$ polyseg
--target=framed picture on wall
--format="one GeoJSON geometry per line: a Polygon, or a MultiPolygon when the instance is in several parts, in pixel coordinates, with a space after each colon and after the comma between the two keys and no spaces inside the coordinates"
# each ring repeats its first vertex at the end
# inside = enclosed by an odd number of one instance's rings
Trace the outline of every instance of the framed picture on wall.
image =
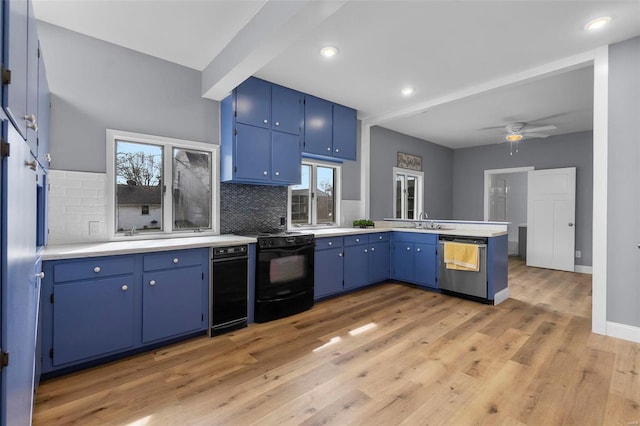
{"type": "Polygon", "coordinates": [[[397,155],[397,167],[411,170],[422,171],[422,159],[420,156],[398,152],[397,155]]]}

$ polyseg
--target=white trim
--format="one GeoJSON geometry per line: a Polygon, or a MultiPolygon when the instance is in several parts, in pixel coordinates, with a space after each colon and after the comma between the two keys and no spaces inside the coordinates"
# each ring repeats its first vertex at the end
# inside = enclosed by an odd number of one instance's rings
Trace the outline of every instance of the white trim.
{"type": "Polygon", "coordinates": [[[638,343],[640,343],[640,327],[630,326],[630,325],[607,321],[605,325],[606,327],[606,335],[638,343]]]}
{"type": "Polygon", "coordinates": [[[574,272],[579,273],[590,274],[592,275],[593,274],[593,270],[592,266],[578,265],[574,265],[574,272]]]}
{"type": "Polygon", "coordinates": [[[371,156],[371,125],[361,120],[360,130],[361,128],[361,144],[360,148],[361,156],[360,160],[361,172],[361,186],[360,197],[361,201],[360,210],[360,218],[370,218],[370,202],[371,156]]]}
{"type": "Polygon", "coordinates": [[[508,299],[510,296],[510,291],[508,287],[494,294],[494,305],[497,305],[508,299]]]}
{"type": "Polygon", "coordinates": [[[606,335],[609,330],[607,323],[607,198],[608,172],[608,81],[609,77],[608,66],[608,45],[595,50],[594,67],[594,96],[593,129],[593,182],[592,257],[593,268],[592,287],[592,332],[606,335]]]}
{"type": "MultiPolygon", "coordinates": [[[[213,235],[219,235],[219,182],[220,174],[219,145],[152,135],[110,129],[106,129],[106,200],[107,210],[106,214],[107,220],[106,226],[108,239],[113,241],[147,239],[186,237],[213,235]],[[172,159],[172,147],[189,148],[209,152],[211,156],[212,177],[211,206],[211,230],[202,232],[196,234],[192,231],[173,231],[171,224],[172,219],[171,204],[171,190],[166,190],[163,199],[163,231],[151,233],[142,233],[132,236],[127,236],[115,233],[115,144],[115,140],[120,140],[162,146],[164,159],[172,159]]],[[[165,160],[163,166],[163,174],[165,181],[171,179],[169,161],[165,160]]]]}
{"type": "Polygon", "coordinates": [[[495,174],[502,174],[524,172],[534,171],[534,166],[526,166],[524,167],[511,168],[497,169],[488,169],[484,171],[484,220],[488,222],[489,214],[489,194],[491,187],[491,176],[495,174]]]}

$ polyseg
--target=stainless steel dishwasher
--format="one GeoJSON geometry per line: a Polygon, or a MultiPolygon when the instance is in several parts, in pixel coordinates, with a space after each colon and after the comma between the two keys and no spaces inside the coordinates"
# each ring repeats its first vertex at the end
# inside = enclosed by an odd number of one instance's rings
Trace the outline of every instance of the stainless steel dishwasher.
{"type": "Polygon", "coordinates": [[[439,238],[439,252],[440,256],[439,265],[439,285],[442,292],[446,294],[460,295],[465,297],[484,302],[488,302],[487,295],[487,238],[477,237],[465,237],[441,235],[439,238]],[[454,242],[474,245],[478,247],[479,253],[479,271],[466,271],[462,270],[448,269],[445,262],[444,247],[446,242],[454,242]]]}

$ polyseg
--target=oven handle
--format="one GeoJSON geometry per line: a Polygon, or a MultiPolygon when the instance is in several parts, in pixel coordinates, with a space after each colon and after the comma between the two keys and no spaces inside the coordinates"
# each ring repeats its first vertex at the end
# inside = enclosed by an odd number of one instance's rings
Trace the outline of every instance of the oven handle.
{"type": "Polygon", "coordinates": [[[314,244],[305,244],[301,245],[286,247],[268,248],[264,248],[260,250],[263,253],[271,253],[275,252],[290,253],[294,253],[314,248],[314,244]]]}

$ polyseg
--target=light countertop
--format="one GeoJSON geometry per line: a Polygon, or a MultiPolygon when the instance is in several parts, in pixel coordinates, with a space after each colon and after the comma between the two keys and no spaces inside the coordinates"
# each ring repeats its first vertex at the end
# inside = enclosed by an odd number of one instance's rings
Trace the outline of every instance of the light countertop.
{"type": "MultiPolygon", "coordinates": [[[[196,248],[257,243],[255,238],[233,235],[221,235],[219,236],[209,236],[174,238],[116,241],[49,245],[42,251],[42,260],[55,260],[139,253],[196,248]]],[[[507,235],[507,231],[476,229],[443,229],[433,230],[397,227],[389,228],[383,227],[379,228],[329,228],[305,230],[297,230],[304,232],[312,233],[318,238],[394,231],[479,237],[495,237],[503,235],[507,235]]]]}
{"type": "Polygon", "coordinates": [[[193,248],[210,247],[256,243],[255,238],[232,235],[221,235],[219,236],[208,236],[173,238],[138,240],[81,243],[52,245],[47,246],[42,254],[42,260],[54,260],[101,256],[139,253],[193,248]]]}

